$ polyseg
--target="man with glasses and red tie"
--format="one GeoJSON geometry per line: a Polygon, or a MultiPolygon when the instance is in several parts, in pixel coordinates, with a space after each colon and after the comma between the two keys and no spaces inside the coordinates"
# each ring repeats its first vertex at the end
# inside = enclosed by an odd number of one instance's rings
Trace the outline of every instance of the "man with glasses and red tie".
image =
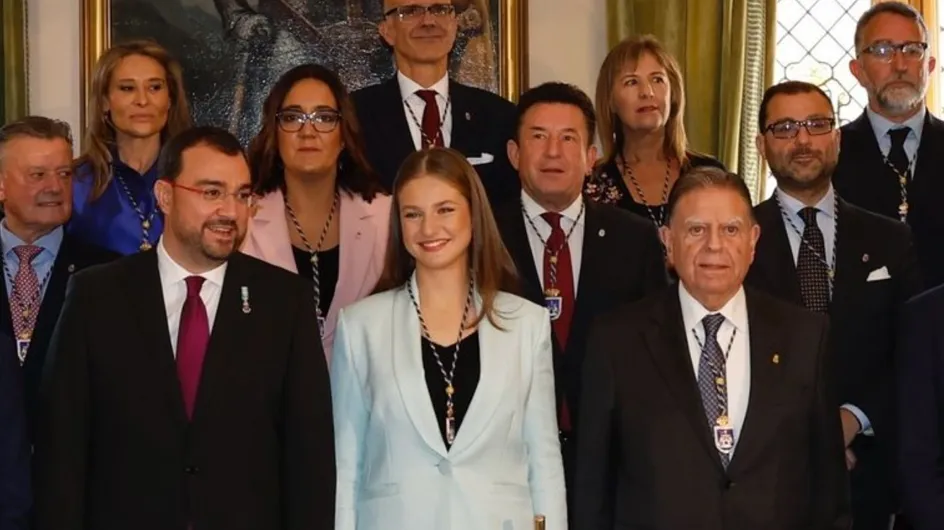
{"type": "Polygon", "coordinates": [[[944,181],[937,175],[944,162],[944,123],[932,115],[925,103],[930,75],[937,75],[936,61],[928,47],[928,29],[919,12],[904,2],[881,2],[874,5],[859,18],[855,34],[856,58],[850,62],[850,70],[868,94],[868,106],[859,118],[841,127],[841,145],[839,161],[832,181],[840,196],[857,206],[906,223],[912,227],[924,285],[929,287],[944,283],[944,247],[939,241],[944,225],[944,211],[937,202],[944,193],[944,181]]]}
{"type": "Polygon", "coordinates": [[[252,198],[249,167],[238,140],[225,130],[201,126],[172,137],[161,152],[155,196],[167,223],[157,248],[75,274],[50,347],[50,359],[42,393],[35,454],[36,528],[45,530],[192,529],[330,529],[334,527],[335,475],[330,386],[318,330],[309,317],[316,311],[310,290],[299,276],[236,252],[245,235],[252,198]]]}
{"type": "Polygon", "coordinates": [[[388,81],[356,91],[353,95],[365,140],[370,163],[378,172],[385,187],[390,190],[400,165],[409,153],[432,146],[450,147],[463,153],[478,172],[492,205],[509,201],[517,201],[520,188],[518,179],[507,158],[505,144],[514,134],[515,108],[512,103],[495,94],[448,79],[449,58],[457,35],[457,4],[444,0],[384,0],[384,17],[379,26],[380,37],[392,48],[397,70],[396,75],[388,81]]]}

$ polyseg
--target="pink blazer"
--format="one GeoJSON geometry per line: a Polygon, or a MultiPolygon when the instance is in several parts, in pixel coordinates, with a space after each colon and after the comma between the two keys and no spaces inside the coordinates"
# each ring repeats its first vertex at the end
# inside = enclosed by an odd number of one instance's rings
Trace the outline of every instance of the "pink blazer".
{"type": "MultiPolygon", "coordinates": [[[[335,327],[340,309],[370,294],[383,270],[389,225],[391,198],[385,195],[377,195],[370,204],[359,196],[342,192],[339,207],[340,236],[339,277],[334,296],[325,319],[325,336],[323,342],[325,354],[330,364],[335,327]]],[[[244,253],[295,273],[298,273],[292,249],[282,192],[278,190],[264,196],[258,203],[257,211],[249,223],[248,232],[241,249],[244,253]]],[[[316,320],[312,314],[313,325],[316,320]]]]}

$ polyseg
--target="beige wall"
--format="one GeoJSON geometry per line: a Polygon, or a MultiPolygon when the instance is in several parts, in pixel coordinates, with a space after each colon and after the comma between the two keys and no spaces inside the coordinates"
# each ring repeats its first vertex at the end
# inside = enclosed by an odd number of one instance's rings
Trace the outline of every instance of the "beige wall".
{"type": "MultiPolygon", "coordinates": [[[[529,20],[530,82],[532,86],[545,81],[562,80],[576,84],[592,96],[597,71],[606,53],[606,8],[604,2],[597,0],[579,0],[586,5],[576,10],[577,0],[529,0],[529,20]]],[[[30,112],[65,120],[71,124],[77,135],[80,121],[80,7],[82,0],[28,0],[28,27],[30,112]]]]}

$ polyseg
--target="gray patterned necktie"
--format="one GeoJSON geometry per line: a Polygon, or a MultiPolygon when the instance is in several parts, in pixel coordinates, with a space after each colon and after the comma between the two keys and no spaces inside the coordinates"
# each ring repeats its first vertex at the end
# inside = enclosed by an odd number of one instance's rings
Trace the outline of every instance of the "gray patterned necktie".
{"type": "Polygon", "coordinates": [[[824,237],[816,221],[816,217],[819,210],[812,207],[805,207],[799,213],[804,221],[805,225],[800,244],[796,268],[803,302],[806,308],[812,311],[824,313],[828,311],[830,292],[824,237]]]}
{"type": "MultiPolygon", "coordinates": [[[[726,378],[726,359],[717,339],[717,334],[726,317],[720,314],[708,314],[702,320],[705,332],[705,340],[701,350],[698,372],[698,384],[709,429],[713,429],[720,415],[728,415],[727,406],[727,393],[720,393],[716,378],[716,371],[722,378],[726,378]]],[[[726,469],[730,460],[729,455],[718,451],[723,465],[726,469]]]]}

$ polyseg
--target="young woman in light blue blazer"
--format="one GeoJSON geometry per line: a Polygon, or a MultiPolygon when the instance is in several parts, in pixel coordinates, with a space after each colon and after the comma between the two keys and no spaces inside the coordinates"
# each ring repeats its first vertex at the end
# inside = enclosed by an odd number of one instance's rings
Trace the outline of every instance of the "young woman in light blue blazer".
{"type": "Polygon", "coordinates": [[[331,372],[338,473],[336,530],[530,530],[537,515],[545,516],[547,530],[567,530],[564,478],[556,417],[550,326],[547,310],[511,293],[518,285],[512,260],[501,242],[482,184],[464,157],[454,150],[438,148],[416,152],[406,159],[395,181],[386,262],[376,293],[342,310],[338,319],[331,372]]]}

